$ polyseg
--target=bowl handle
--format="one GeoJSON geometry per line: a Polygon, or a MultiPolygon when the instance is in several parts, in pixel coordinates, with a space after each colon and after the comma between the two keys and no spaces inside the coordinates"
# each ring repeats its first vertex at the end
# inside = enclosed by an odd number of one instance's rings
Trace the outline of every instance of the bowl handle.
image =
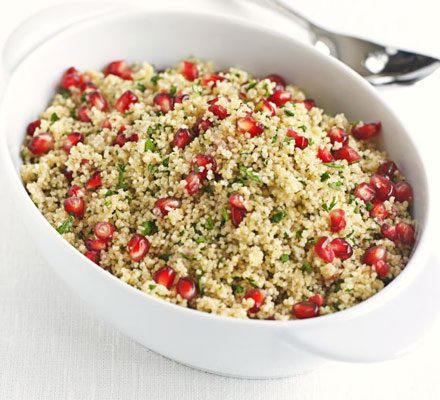
{"type": "Polygon", "coordinates": [[[385,304],[366,314],[345,321],[341,320],[336,326],[334,322],[323,324],[319,329],[307,327],[296,329],[289,329],[284,338],[295,349],[299,348],[324,358],[338,361],[355,362],[376,362],[391,359],[403,354],[412,348],[439,318],[440,304],[438,293],[438,282],[440,282],[440,264],[437,258],[431,257],[427,266],[416,276],[411,284],[406,286],[404,290],[385,304]]]}
{"type": "Polygon", "coordinates": [[[4,73],[11,74],[23,59],[33,50],[45,41],[59,32],[79,22],[95,17],[119,12],[132,10],[133,7],[121,4],[96,2],[79,2],[77,3],[64,4],[45,9],[31,16],[19,25],[8,38],[3,49],[2,57],[4,73]]]}

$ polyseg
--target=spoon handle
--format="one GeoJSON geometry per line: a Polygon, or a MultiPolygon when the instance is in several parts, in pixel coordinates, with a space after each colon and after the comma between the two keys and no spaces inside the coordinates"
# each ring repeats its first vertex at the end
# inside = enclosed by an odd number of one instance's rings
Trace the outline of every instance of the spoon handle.
{"type": "Polygon", "coordinates": [[[310,21],[303,15],[292,8],[286,5],[283,1],[279,0],[265,0],[267,4],[268,3],[276,8],[281,12],[285,14],[294,18],[303,28],[308,29],[315,25],[310,21]]]}

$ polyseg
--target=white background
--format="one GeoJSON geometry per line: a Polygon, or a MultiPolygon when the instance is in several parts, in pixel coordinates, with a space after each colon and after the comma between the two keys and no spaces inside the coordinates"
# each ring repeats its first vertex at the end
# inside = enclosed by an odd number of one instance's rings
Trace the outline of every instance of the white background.
{"type": "MultiPolygon", "coordinates": [[[[340,400],[351,399],[440,399],[440,323],[433,329],[410,354],[394,361],[372,365],[329,364],[308,375],[273,381],[251,381],[223,378],[186,368],[151,352],[122,335],[95,316],[69,292],[63,283],[54,276],[29,238],[14,206],[7,196],[0,172],[0,400],[67,399],[193,399],[336,399],[340,400]]],[[[440,4],[438,0],[371,0],[367,1],[339,0],[300,0],[291,3],[316,21],[331,27],[440,56],[440,30],[438,23],[440,4]]],[[[393,87],[381,89],[382,94],[415,136],[431,168],[433,185],[438,187],[438,160],[440,128],[438,123],[440,76],[439,72],[412,87],[393,87]]],[[[252,19],[302,38],[303,34],[287,20],[239,0],[178,1],[162,0],[153,4],[144,0],[145,7],[171,7],[178,8],[201,7],[252,19]]],[[[6,0],[0,4],[0,46],[17,24],[36,11],[50,5],[62,3],[58,0],[6,0]]],[[[22,95],[39,96],[30,89],[22,95]]],[[[427,303],[424,312],[432,312],[427,303]]],[[[137,0],[124,3],[142,3],[137,0]]]]}

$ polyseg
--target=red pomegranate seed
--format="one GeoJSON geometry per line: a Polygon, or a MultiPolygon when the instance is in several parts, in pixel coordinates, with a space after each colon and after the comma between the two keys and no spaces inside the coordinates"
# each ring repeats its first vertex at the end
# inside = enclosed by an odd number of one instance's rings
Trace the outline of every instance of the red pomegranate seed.
{"type": "Polygon", "coordinates": [[[282,106],[288,102],[292,101],[292,96],[290,92],[283,90],[276,90],[269,98],[268,100],[274,103],[277,107],[281,107],[282,106]]]}
{"type": "Polygon", "coordinates": [[[191,278],[185,277],[181,277],[177,283],[176,288],[178,294],[183,298],[189,301],[193,299],[197,294],[197,288],[195,283],[191,278]]]}
{"type": "Polygon", "coordinates": [[[334,158],[329,149],[325,148],[319,148],[317,154],[317,156],[322,162],[327,163],[334,161],[334,158]]]}
{"type": "Polygon", "coordinates": [[[157,93],[153,99],[154,104],[158,110],[165,114],[174,109],[174,101],[172,97],[167,93],[157,93]]]}
{"type": "Polygon", "coordinates": [[[387,218],[389,216],[389,212],[388,211],[385,207],[383,203],[379,202],[377,203],[375,203],[369,213],[371,217],[375,218],[379,220],[383,220],[387,218]]]}
{"type": "Polygon", "coordinates": [[[292,313],[295,317],[299,319],[303,319],[315,317],[319,315],[319,306],[313,302],[309,301],[305,301],[294,304],[292,308],[292,313]]]}
{"type": "Polygon", "coordinates": [[[73,173],[66,168],[62,168],[61,172],[69,183],[70,182],[73,180],[73,173]]]}
{"type": "Polygon", "coordinates": [[[319,238],[314,247],[315,254],[319,256],[321,259],[327,263],[331,263],[334,259],[335,255],[334,251],[331,245],[330,239],[328,237],[324,236],[324,237],[319,238]]]}
{"type": "Polygon", "coordinates": [[[185,178],[186,182],[185,189],[187,193],[191,196],[197,194],[201,190],[202,184],[202,178],[199,173],[193,172],[192,172],[185,178]]]}
{"type": "Polygon", "coordinates": [[[32,136],[33,136],[37,128],[40,128],[41,124],[41,120],[38,119],[28,124],[26,132],[27,132],[27,135],[32,136]]]}
{"type": "Polygon", "coordinates": [[[348,146],[341,147],[343,148],[338,149],[333,152],[333,155],[336,160],[346,160],[350,164],[359,161],[361,158],[357,151],[352,148],[348,146]]]}
{"type": "Polygon", "coordinates": [[[285,88],[286,84],[286,83],[283,77],[277,74],[269,74],[263,79],[267,79],[274,83],[275,83],[275,90],[281,90],[285,88]]]}
{"type": "Polygon", "coordinates": [[[127,112],[130,109],[131,105],[136,103],[139,101],[137,96],[132,92],[129,89],[122,94],[116,102],[115,104],[115,108],[118,112],[123,113],[127,112]]]}
{"type": "Polygon", "coordinates": [[[146,237],[142,235],[138,234],[134,234],[131,238],[129,242],[127,247],[129,255],[132,260],[136,262],[142,261],[148,253],[150,248],[150,243],[146,237]]]}
{"type": "Polygon", "coordinates": [[[96,224],[94,228],[94,232],[97,238],[107,241],[111,240],[115,231],[115,226],[110,223],[105,221],[101,221],[96,224]]]}
{"type": "Polygon", "coordinates": [[[98,238],[99,239],[87,239],[85,243],[85,245],[88,250],[97,251],[101,251],[106,249],[107,245],[107,241],[103,240],[98,238]]]}
{"type": "Polygon", "coordinates": [[[72,197],[68,197],[64,202],[64,208],[66,212],[75,216],[76,217],[80,218],[84,215],[85,209],[85,203],[83,199],[79,197],[73,196],[72,197]]]}
{"type": "Polygon", "coordinates": [[[246,299],[250,299],[254,300],[254,305],[247,311],[250,313],[257,313],[264,302],[266,297],[264,292],[262,290],[254,288],[255,289],[248,289],[244,297],[246,299]]]}
{"type": "Polygon", "coordinates": [[[264,126],[260,123],[250,116],[246,116],[238,119],[237,122],[238,131],[243,134],[248,133],[249,133],[251,137],[254,137],[259,135],[263,133],[264,129],[264,126]]]}
{"type": "Polygon", "coordinates": [[[176,133],[171,143],[171,147],[173,148],[178,147],[176,148],[182,149],[186,147],[192,140],[193,138],[189,130],[188,129],[180,128],[176,133]]]}
{"type": "Polygon", "coordinates": [[[378,261],[383,259],[385,261],[387,257],[387,252],[385,248],[378,246],[373,246],[366,251],[363,258],[363,262],[366,264],[371,266],[377,263],[378,261]]]}
{"type": "Polygon", "coordinates": [[[180,208],[181,204],[180,200],[174,197],[170,196],[170,197],[161,198],[157,200],[156,201],[154,207],[159,210],[162,216],[166,216],[169,212],[175,209],[180,208]]]}
{"type": "Polygon", "coordinates": [[[410,203],[412,201],[413,197],[413,190],[410,184],[406,182],[399,182],[394,185],[394,195],[396,199],[398,202],[402,202],[406,201],[410,203]]]}
{"type": "Polygon", "coordinates": [[[370,186],[375,190],[376,194],[376,198],[382,201],[388,200],[391,195],[392,197],[394,190],[394,186],[393,182],[384,176],[378,175],[373,175],[370,180],[370,186]]]}
{"type": "Polygon", "coordinates": [[[323,295],[319,294],[312,295],[314,296],[309,297],[308,301],[313,303],[317,305],[319,307],[323,306],[325,303],[325,299],[323,295]]]}
{"type": "Polygon", "coordinates": [[[185,77],[186,80],[190,81],[194,81],[198,76],[198,71],[197,66],[195,63],[188,61],[182,61],[180,64],[180,70],[181,74],[185,77]]]}
{"type": "Polygon", "coordinates": [[[164,286],[168,289],[170,289],[173,285],[176,274],[176,273],[173,268],[172,268],[168,266],[163,266],[165,267],[162,267],[154,273],[153,278],[156,283],[164,286]]]}
{"type": "Polygon", "coordinates": [[[73,86],[79,88],[83,81],[83,77],[82,74],[73,67],[70,67],[64,74],[61,80],[61,84],[60,85],[64,88],[68,89],[73,86]]]}
{"type": "Polygon", "coordinates": [[[354,191],[354,196],[364,201],[365,203],[370,202],[375,198],[376,194],[374,188],[367,183],[363,182],[365,183],[358,184],[354,191]]]}
{"type": "Polygon", "coordinates": [[[246,215],[247,212],[246,209],[231,206],[230,210],[231,216],[231,220],[234,226],[237,227],[238,227],[246,215]]]}
{"type": "Polygon", "coordinates": [[[386,176],[391,179],[394,177],[396,170],[397,172],[397,168],[396,164],[392,161],[385,161],[379,166],[377,170],[377,174],[381,175],[386,176]]]}
{"type": "Polygon", "coordinates": [[[97,86],[92,82],[91,81],[87,81],[82,83],[81,82],[80,88],[81,92],[87,92],[87,93],[91,91],[97,90],[97,86]]]}
{"type": "Polygon", "coordinates": [[[114,140],[113,144],[122,147],[128,142],[128,139],[124,133],[121,132],[117,134],[114,140]]]}
{"type": "Polygon", "coordinates": [[[331,143],[333,144],[337,142],[343,144],[347,142],[348,140],[348,136],[345,130],[339,127],[332,127],[327,133],[327,137],[329,137],[331,143]]]}
{"type": "Polygon", "coordinates": [[[201,80],[201,85],[205,87],[212,87],[212,88],[216,86],[218,82],[220,82],[224,80],[225,78],[217,74],[207,74],[203,76],[201,80]]]}
{"type": "Polygon", "coordinates": [[[104,68],[104,75],[106,76],[110,74],[118,76],[123,79],[126,80],[133,80],[133,72],[131,68],[127,65],[126,61],[122,60],[118,60],[113,62],[112,62],[104,68]]]}
{"type": "Polygon", "coordinates": [[[336,257],[342,260],[346,260],[352,256],[353,252],[352,246],[345,240],[340,238],[334,238],[330,243],[331,249],[333,250],[335,257],[336,257]]]}
{"type": "Polygon", "coordinates": [[[101,111],[107,111],[108,109],[108,104],[106,100],[102,94],[98,91],[92,91],[88,96],[88,100],[91,105],[101,111]]]}
{"type": "Polygon", "coordinates": [[[136,133],[134,133],[130,135],[127,139],[128,141],[133,142],[138,142],[139,140],[139,135],[136,133]]]}
{"type": "Polygon", "coordinates": [[[381,227],[381,232],[384,237],[392,241],[395,241],[397,237],[396,232],[396,228],[395,226],[391,226],[387,224],[383,224],[381,227]]]}
{"type": "Polygon", "coordinates": [[[330,230],[335,233],[339,232],[346,227],[346,223],[345,214],[344,210],[340,209],[335,209],[331,211],[329,215],[330,219],[330,230]]]}
{"type": "Polygon", "coordinates": [[[197,154],[193,159],[191,163],[192,168],[195,172],[199,174],[202,179],[206,179],[208,171],[211,170],[214,174],[217,170],[217,164],[213,156],[202,154],[197,154]]]}
{"type": "Polygon", "coordinates": [[[99,265],[99,257],[100,253],[96,251],[88,250],[86,251],[85,251],[84,255],[94,263],[99,265]]]}
{"type": "Polygon", "coordinates": [[[415,232],[414,228],[410,225],[406,223],[401,222],[397,224],[396,225],[395,229],[396,233],[396,236],[397,240],[403,244],[408,245],[413,245],[415,241],[415,232]]]}
{"type": "Polygon", "coordinates": [[[81,133],[77,132],[73,132],[66,136],[66,137],[63,143],[63,150],[68,154],[69,154],[72,147],[77,145],[79,143],[84,141],[84,137],[81,133]]]}
{"type": "Polygon", "coordinates": [[[221,106],[222,105],[217,104],[218,98],[214,98],[214,99],[210,101],[210,105],[208,109],[211,112],[220,119],[222,120],[226,118],[229,115],[228,112],[225,107],[221,106]]]}
{"type": "Polygon", "coordinates": [[[79,197],[83,195],[83,193],[82,188],[78,185],[73,185],[69,188],[68,192],[68,196],[71,197],[79,197]]]}
{"type": "Polygon", "coordinates": [[[85,188],[88,190],[94,190],[102,186],[102,182],[101,173],[100,171],[96,171],[88,180],[85,184],[85,188]]]}
{"type": "Polygon", "coordinates": [[[54,144],[55,142],[54,138],[52,134],[48,132],[42,132],[32,138],[29,143],[28,146],[29,151],[34,155],[42,155],[47,153],[54,148],[54,144]]]}
{"type": "Polygon", "coordinates": [[[297,147],[301,149],[301,150],[305,149],[308,145],[308,139],[303,136],[299,134],[295,131],[291,129],[288,129],[286,135],[288,137],[294,138],[295,143],[295,147],[297,147]]]}
{"type": "Polygon", "coordinates": [[[193,128],[193,132],[195,136],[199,136],[201,134],[205,133],[209,128],[213,127],[213,123],[210,121],[206,119],[198,119],[195,124],[193,128]]]}
{"type": "Polygon", "coordinates": [[[180,104],[189,99],[189,95],[187,94],[179,94],[174,97],[174,104],[180,104]]]}
{"type": "Polygon", "coordinates": [[[314,106],[315,108],[315,101],[312,99],[307,99],[303,101],[295,101],[296,104],[303,104],[307,111],[310,111],[314,106]]]}
{"type": "Polygon", "coordinates": [[[78,113],[78,120],[82,122],[86,122],[88,123],[92,122],[90,114],[90,110],[88,107],[84,106],[83,106],[79,108],[78,113]]]}
{"type": "Polygon", "coordinates": [[[354,137],[359,140],[368,140],[378,135],[381,129],[381,124],[382,123],[379,122],[375,123],[370,123],[364,124],[362,123],[357,125],[352,128],[351,132],[354,137]]]}
{"type": "Polygon", "coordinates": [[[389,264],[384,260],[382,259],[380,260],[378,260],[373,266],[374,269],[379,277],[383,279],[384,278],[388,275],[390,268],[389,264]]]}
{"type": "Polygon", "coordinates": [[[255,107],[255,111],[260,112],[266,113],[272,116],[273,116],[276,114],[276,110],[273,104],[267,100],[266,99],[261,99],[256,105],[255,107]]]}
{"type": "Polygon", "coordinates": [[[104,120],[101,127],[103,128],[101,129],[112,129],[112,126],[110,120],[106,119],[107,120],[104,120]]]}
{"type": "Polygon", "coordinates": [[[236,194],[232,194],[229,198],[228,201],[231,206],[242,209],[246,209],[244,205],[244,201],[243,196],[240,195],[235,193],[236,194]]]}

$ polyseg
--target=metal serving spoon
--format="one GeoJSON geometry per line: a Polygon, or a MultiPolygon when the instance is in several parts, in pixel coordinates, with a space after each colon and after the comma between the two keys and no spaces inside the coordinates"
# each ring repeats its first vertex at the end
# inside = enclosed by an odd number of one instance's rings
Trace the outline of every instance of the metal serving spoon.
{"type": "Polygon", "coordinates": [[[374,85],[382,85],[395,83],[402,84],[411,84],[428,76],[440,66],[440,60],[429,56],[401,50],[350,36],[333,32],[320,27],[310,21],[304,16],[288,6],[282,0],[266,0],[262,3],[267,3],[280,12],[293,18],[310,33],[312,43],[316,48],[333,56],[349,66],[374,85]]]}

